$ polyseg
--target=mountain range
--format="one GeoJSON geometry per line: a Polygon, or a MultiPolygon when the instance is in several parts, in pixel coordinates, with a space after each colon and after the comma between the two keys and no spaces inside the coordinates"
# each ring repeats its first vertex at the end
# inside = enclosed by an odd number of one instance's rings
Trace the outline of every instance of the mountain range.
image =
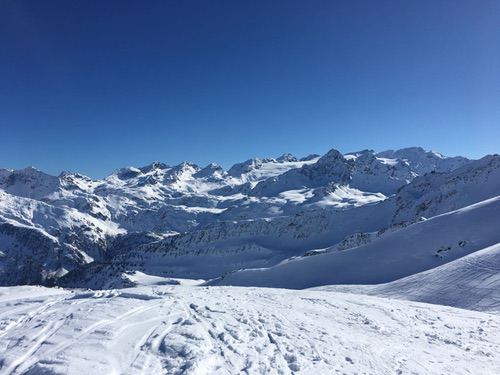
{"type": "MultiPolygon", "coordinates": [[[[398,236],[404,238],[417,231],[432,239],[426,259],[419,266],[397,268],[397,272],[387,273],[378,268],[383,277],[342,278],[336,271],[335,276],[295,284],[287,277],[273,276],[269,286],[308,287],[334,283],[359,283],[386,282],[437,266],[490,245],[499,240],[493,236],[476,241],[472,234],[445,240],[432,231],[434,221],[447,228],[458,214],[430,219],[500,195],[500,155],[490,155],[475,161],[462,157],[448,157],[436,152],[415,147],[378,153],[368,150],[343,154],[333,149],[323,155],[311,155],[301,158],[286,154],[276,158],[252,159],[236,164],[227,170],[215,164],[202,167],[186,162],[173,166],[158,162],[142,167],[127,167],[116,170],[104,179],[93,179],[77,173],[64,172],[54,177],[32,167],[16,170],[0,168],[0,285],[34,284],[100,288],[130,286],[130,272],[141,272],[164,277],[204,279],[214,284],[267,285],[262,272],[281,274],[283,269],[293,266],[295,272],[312,274],[308,269],[315,261],[325,266],[331,262],[340,267],[362,267],[368,258],[357,254],[374,253],[382,264],[395,254],[369,250],[387,244],[386,250],[413,252],[410,248],[402,250],[393,243],[398,236]],[[357,260],[345,264],[342,256],[357,260]],[[438,257],[432,252],[445,247],[438,257]],[[465,246],[454,249],[461,240],[465,246]]],[[[495,199],[487,205],[491,216],[482,216],[486,226],[473,221],[483,229],[492,224],[491,234],[495,232],[499,211],[495,199]]]]}
{"type": "Polygon", "coordinates": [[[31,167],[18,170],[0,169],[0,374],[81,374],[85,373],[170,374],[263,374],[391,373],[400,374],[495,374],[500,372],[500,155],[487,155],[477,160],[443,155],[417,147],[379,152],[368,150],[343,154],[336,150],[300,158],[287,154],[274,158],[248,160],[225,170],[214,163],[202,168],[190,162],[172,166],[157,162],[144,167],[124,167],[99,180],[68,171],[54,177],[31,167]]]}

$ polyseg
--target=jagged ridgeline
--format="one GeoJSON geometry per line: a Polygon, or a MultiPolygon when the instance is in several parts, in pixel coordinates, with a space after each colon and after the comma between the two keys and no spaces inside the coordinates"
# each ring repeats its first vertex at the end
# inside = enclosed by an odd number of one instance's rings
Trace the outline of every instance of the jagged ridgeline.
{"type": "MultiPolygon", "coordinates": [[[[369,150],[345,154],[332,150],[322,156],[312,155],[302,158],[287,154],[277,158],[253,159],[236,164],[227,171],[214,163],[202,168],[189,162],[171,166],[157,162],[141,168],[130,167],[119,169],[104,179],[95,180],[76,173],[64,172],[58,176],[50,176],[34,168],[16,170],[0,169],[0,283],[4,285],[27,284],[53,284],[99,288],[128,285],[126,274],[136,270],[160,276],[212,279],[243,268],[271,267],[286,259],[340,251],[366,244],[388,234],[402,230],[410,224],[500,195],[500,156],[494,155],[473,161],[463,157],[449,157],[417,147],[377,153],[369,150]]],[[[434,257],[443,263],[448,258],[434,257]]]]}

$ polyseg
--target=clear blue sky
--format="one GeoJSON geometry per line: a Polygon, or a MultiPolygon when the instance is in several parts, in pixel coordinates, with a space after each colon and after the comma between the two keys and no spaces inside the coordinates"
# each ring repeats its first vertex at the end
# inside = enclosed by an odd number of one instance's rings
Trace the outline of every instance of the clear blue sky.
{"type": "Polygon", "coordinates": [[[465,0],[378,1],[100,1],[6,0],[0,2],[0,166],[16,168],[32,165],[54,174],[62,170],[78,171],[99,178],[119,166],[147,164],[156,159],[171,164],[186,160],[202,164],[214,161],[226,166],[254,156],[275,156],[286,151],[299,155],[322,153],[333,147],[345,152],[368,148],[379,150],[417,145],[452,155],[480,156],[500,151],[500,1],[465,0]]]}

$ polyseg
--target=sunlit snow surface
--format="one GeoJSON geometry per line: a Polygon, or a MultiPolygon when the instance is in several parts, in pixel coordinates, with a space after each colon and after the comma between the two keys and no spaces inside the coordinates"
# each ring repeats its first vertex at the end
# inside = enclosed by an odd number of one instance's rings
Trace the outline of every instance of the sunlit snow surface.
{"type": "Polygon", "coordinates": [[[258,373],[285,374],[328,374],[333,373],[358,374],[491,374],[500,373],[500,316],[434,305],[325,291],[299,291],[251,288],[151,285],[123,290],[103,291],[70,291],[37,287],[0,287],[0,374],[213,374],[258,373]]]}
{"type": "MultiPolygon", "coordinates": [[[[401,229],[385,233],[357,247],[339,252],[335,247],[315,256],[307,256],[290,259],[272,267],[240,270],[233,272],[211,281],[215,285],[230,285],[293,288],[300,289],[324,285],[341,284],[378,284],[393,281],[431,269],[500,243],[500,196],[487,200],[418,222],[401,229]]],[[[494,275],[498,270],[498,256],[483,266],[494,275]]],[[[460,272],[467,274],[473,270],[462,266],[454,277],[455,280],[460,279],[460,272]]],[[[498,278],[491,277],[487,282],[500,284],[498,278]]],[[[441,281],[455,286],[451,279],[445,279],[441,281]]],[[[431,285],[438,281],[429,279],[431,285]]],[[[417,280],[417,287],[421,289],[421,285],[417,280]]],[[[480,263],[476,269],[481,270],[480,263]]]]}
{"type": "Polygon", "coordinates": [[[473,253],[441,266],[388,283],[375,285],[333,285],[316,288],[320,290],[327,290],[366,294],[446,305],[470,309],[500,313],[500,243],[494,245],[473,253]]]}
{"type": "Polygon", "coordinates": [[[16,286],[0,288],[0,374],[9,374],[383,374],[500,374],[500,315],[500,156],[492,155],[473,162],[414,148],[378,153],[368,150],[343,155],[335,150],[298,160],[289,154],[275,159],[251,159],[226,170],[212,164],[202,168],[186,162],[172,167],[157,162],[143,168],[121,168],[104,180],[94,181],[78,174],[64,173],[57,177],[29,168],[17,171],[0,169],[0,282],[6,285],[53,282],[76,289],[16,286]],[[309,288],[327,285],[309,290],[272,289],[263,287],[309,288]]]}

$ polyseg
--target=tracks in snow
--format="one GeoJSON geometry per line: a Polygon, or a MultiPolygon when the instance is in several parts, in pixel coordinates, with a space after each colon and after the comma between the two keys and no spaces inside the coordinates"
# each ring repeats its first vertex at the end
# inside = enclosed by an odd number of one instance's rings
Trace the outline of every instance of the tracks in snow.
{"type": "Polygon", "coordinates": [[[160,286],[121,291],[70,293],[38,299],[22,299],[0,306],[0,374],[81,373],[84,369],[93,373],[126,374],[188,374],[205,373],[228,374],[237,373],[256,374],[331,373],[337,371],[348,374],[361,373],[473,373],[500,372],[500,316],[429,305],[339,293],[250,288],[160,286]]]}

